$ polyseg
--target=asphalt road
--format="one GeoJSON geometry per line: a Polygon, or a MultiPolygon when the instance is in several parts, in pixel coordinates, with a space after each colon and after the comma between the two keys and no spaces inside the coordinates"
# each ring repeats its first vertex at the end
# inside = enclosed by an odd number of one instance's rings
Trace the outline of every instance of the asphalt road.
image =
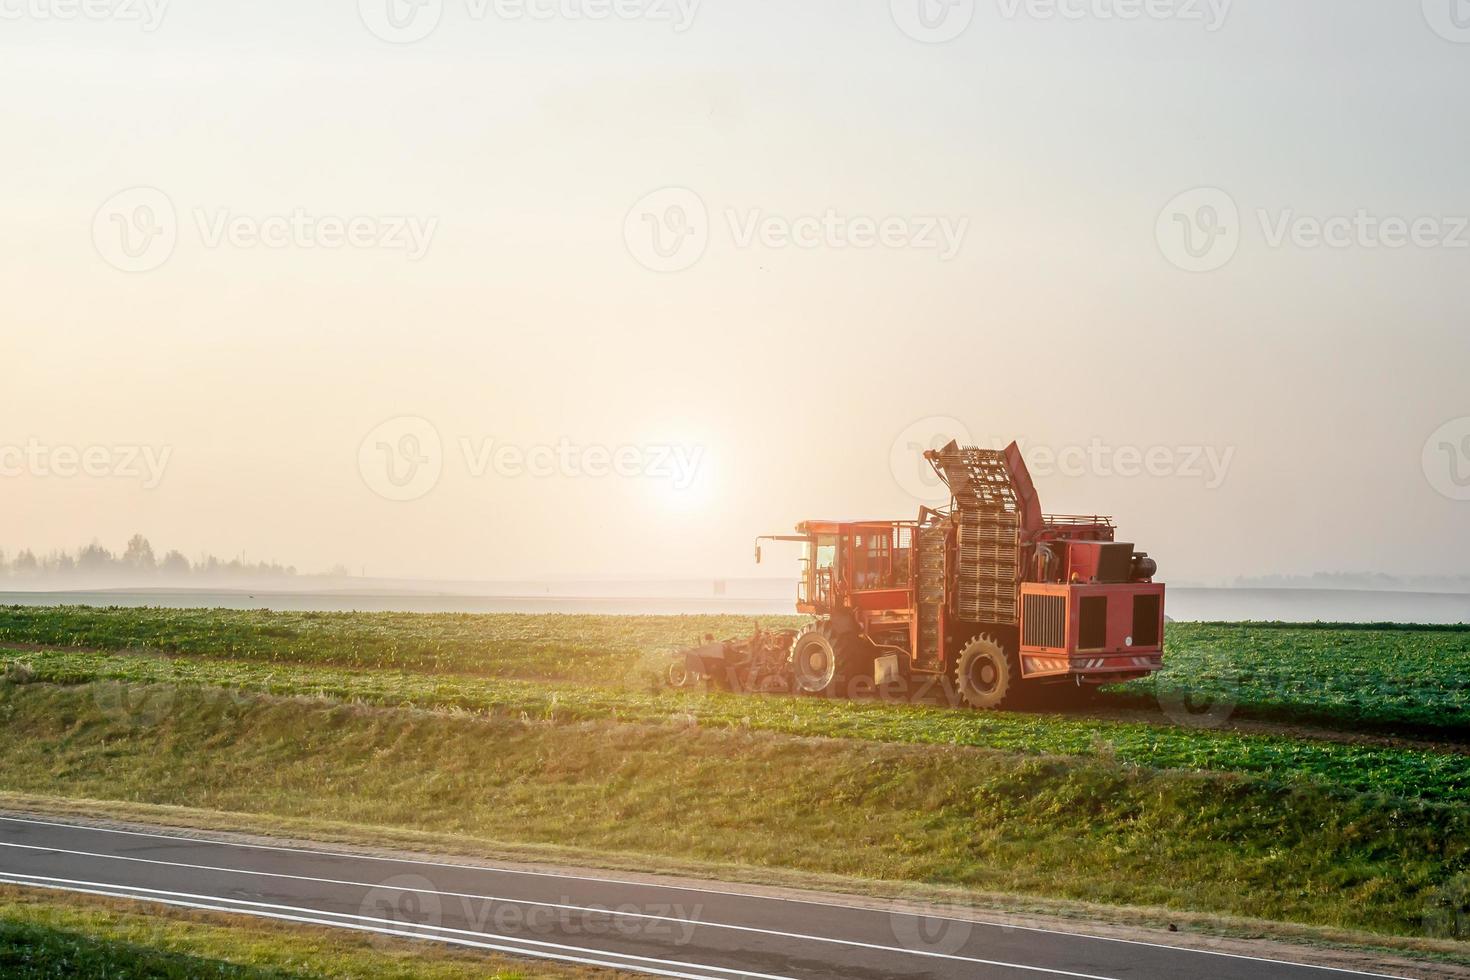
{"type": "Polygon", "coordinates": [[[1146,943],[932,916],[675,884],[620,880],[615,874],[550,872],[462,865],[289,847],[193,839],[175,834],[94,828],[30,817],[0,815],[0,883],[55,889],[398,936],[417,937],[467,947],[680,978],[830,978],[840,980],[1061,977],[1094,980],[1175,980],[1198,977],[1225,980],[1335,980],[1367,974],[1146,943]]]}

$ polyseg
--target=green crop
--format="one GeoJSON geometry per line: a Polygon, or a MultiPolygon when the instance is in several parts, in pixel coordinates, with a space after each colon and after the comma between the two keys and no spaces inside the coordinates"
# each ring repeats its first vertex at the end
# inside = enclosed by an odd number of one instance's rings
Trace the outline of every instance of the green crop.
{"type": "MultiPolygon", "coordinates": [[[[631,616],[296,613],[260,611],[52,607],[0,607],[0,642],[108,650],[140,650],[211,656],[263,663],[397,669],[425,673],[615,684],[648,658],[697,643],[705,633],[722,638],[748,635],[756,620],[737,616],[631,616]]],[[[1428,730],[1470,742],[1470,627],[1355,627],[1195,624],[1172,624],[1168,627],[1166,668],[1159,676],[1104,692],[1102,706],[1153,705],[1158,696],[1226,704],[1235,715],[1341,727],[1428,730]]],[[[765,617],[763,625],[790,627],[804,622],[799,617],[765,617]]]]}

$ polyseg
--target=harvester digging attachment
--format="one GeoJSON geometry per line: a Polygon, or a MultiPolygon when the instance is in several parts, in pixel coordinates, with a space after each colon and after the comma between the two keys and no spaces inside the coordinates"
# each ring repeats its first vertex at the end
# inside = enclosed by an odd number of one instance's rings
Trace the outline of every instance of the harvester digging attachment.
{"type": "Polygon", "coordinates": [[[792,691],[792,676],[789,661],[790,650],[797,634],[794,630],[765,631],[757,627],[751,637],[743,640],[716,641],[712,635],[705,635],[704,644],[675,654],[668,670],[668,682],[675,688],[693,687],[706,682],[718,689],[746,693],[779,693],[792,691]]]}

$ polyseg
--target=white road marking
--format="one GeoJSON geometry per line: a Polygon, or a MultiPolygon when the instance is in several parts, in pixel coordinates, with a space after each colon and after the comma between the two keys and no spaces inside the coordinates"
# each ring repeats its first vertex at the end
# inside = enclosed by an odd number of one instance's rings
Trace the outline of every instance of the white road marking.
{"type": "MultiPolygon", "coordinates": [[[[408,893],[424,894],[589,913],[702,926],[821,943],[827,943],[900,954],[930,957],[1072,978],[1076,980],[1118,980],[1113,978],[1002,961],[842,939],[765,929],[756,927],[633,912],[627,912],[532,900],[427,889],[406,888],[384,884],[212,866],[66,849],[48,846],[0,842],[0,847],[212,872],[262,877],[408,893]]],[[[127,885],[114,885],[120,888],[135,888],[127,885]]],[[[219,901],[235,901],[231,899],[215,898],[219,901]]],[[[0,872],[0,874],[20,874],[15,872],[0,872]]],[[[139,886],[138,891],[151,891],[139,886]]]]}
{"type": "MultiPolygon", "coordinates": [[[[260,909],[239,908],[186,901],[181,899],[133,895],[102,883],[76,882],[72,885],[43,883],[63,879],[44,879],[36,881],[16,881],[10,879],[34,876],[0,874],[0,884],[39,888],[111,898],[120,898],[191,909],[241,915],[414,939],[430,939],[450,944],[531,957],[625,970],[689,980],[720,980],[707,974],[693,974],[543,951],[517,946],[506,946],[445,936],[426,936],[422,933],[292,915],[260,909]]],[[[797,980],[793,978],[726,970],[720,968],[604,952],[606,956],[643,960],[692,969],[712,970],[768,980],[797,980]]],[[[340,913],[323,913],[308,909],[294,909],[288,905],[273,907],[317,914],[344,915],[340,913]]],[[[200,896],[189,896],[211,901],[232,901],[200,896]]],[[[369,922],[385,922],[390,920],[365,919],[369,922]]]]}
{"type": "Polygon", "coordinates": [[[1100,936],[1064,930],[915,912],[900,912],[812,899],[772,897],[733,890],[667,883],[478,865],[468,865],[409,858],[395,858],[341,851],[259,844],[201,837],[191,837],[99,827],[87,824],[0,815],[0,821],[188,843],[400,864],[496,874],[516,875],[691,892],[769,902],[780,902],[879,914],[905,914],[937,921],[949,921],[1005,930],[1014,930],[1101,942],[1139,946],[1177,953],[1213,956],[1383,980],[1417,980],[1411,978],[1234,953],[1116,937],[1100,936]]]}

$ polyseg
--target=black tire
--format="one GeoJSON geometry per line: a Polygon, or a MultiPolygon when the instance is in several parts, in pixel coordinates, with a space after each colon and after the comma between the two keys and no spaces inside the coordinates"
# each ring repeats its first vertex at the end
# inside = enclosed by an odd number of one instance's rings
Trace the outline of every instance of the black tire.
{"type": "Polygon", "coordinates": [[[962,650],[957,661],[955,673],[956,687],[963,701],[972,708],[982,710],[995,710],[1004,707],[1014,699],[1019,678],[1019,671],[1014,661],[994,639],[985,634],[972,639],[962,650]]]}
{"type": "Polygon", "coordinates": [[[798,693],[821,696],[845,696],[848,681],[860,667],[860,649],[863,645],[859,637],[849,633],[838,633],[827,620],[811,625],[801,632],[793,642],[790,660],[795,688],[798,693]]]}

